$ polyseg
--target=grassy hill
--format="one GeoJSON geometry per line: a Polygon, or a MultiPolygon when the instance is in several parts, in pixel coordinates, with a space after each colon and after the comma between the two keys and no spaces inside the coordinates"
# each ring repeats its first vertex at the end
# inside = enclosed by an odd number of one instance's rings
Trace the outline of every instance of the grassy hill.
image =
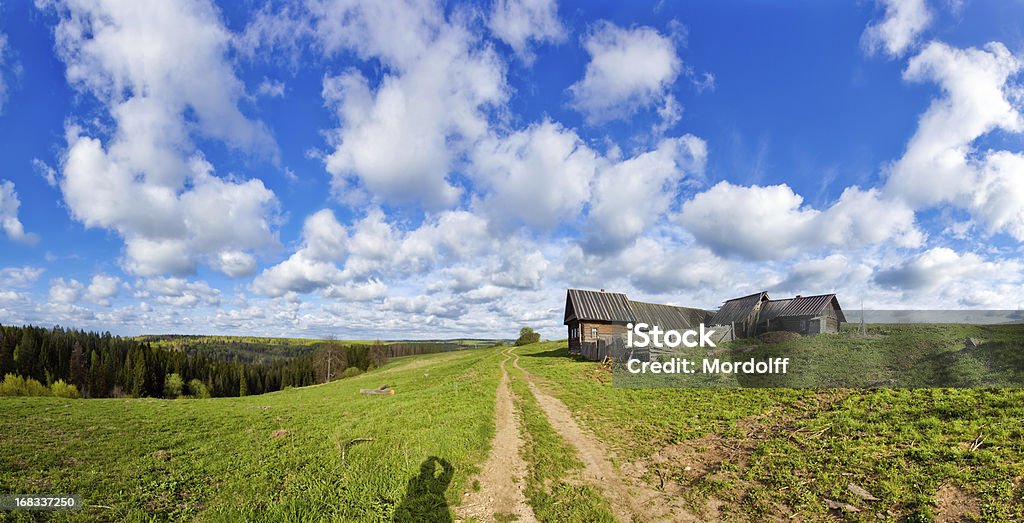
{"type": "Polygon", "coordinates": [[[471,350],[398,359],[367,375],[321,385],[251,397],[198,400],[123,399],[67,400],[52,398],[0,398],[0,493],[79,493],[90,507],[79,513],[57,514],[55,519],[102,520],[191,519],[247,521],[268,520],[344,519],[362,521],[390,521],[395,511],[440,511],[447,515],[446,502],[456,499],[474,465],[484,459],[493,431],[493,399],[498,377],[497,350],[471,350]],[[421,467],[444,470],[444,462],[451,466],[450,483],[443,486],[411,481],[420,476],[421,467]],[[359,388],[376,388],[384,382],[398,391],[395,396],[362,396],[359,388]],[[373,438],[347,447],[345,463],[341,462],[341,446],[356,438],[373,438]]]}
{"type": "MultiPolygon", "coordinates": [[[[89,506],[83,512],[54,514],[56,520],[246,520],[450,521],[464,491],[473,489],[473,474],[486,459],[495,430],[495,393],[501,373],[499,349],[471,349],[438,354],[400,358],[364,375],[327,384],[250,397],[201,400],[0,398],[0,492],[81,494],[89,506]],[[363,396],[357,391],[386,383],[398,390],[395,396],[363,396]]],[[[568,357],[563,340],[516,348],[522,370],[508,369],[526,444],[521,451],[529,468],[524,489],[534,512],[544,521],[610,520],[604,491],[579,481],[573,448],[549,425],[526,384],[527,379],[562,401],[584,428],[597,436],[622,474],[687,503],[694,513],[720,520],[889,521],[931,521],[938,515],[985,521],[1024,521],[1024,389],[633,389],[613,387],[608,367],[568,357]]],[[[966,332],[962,326],[923,326],[889,331],[883,344],[839,336],[786,341],[795,351],[875,351],[905,343],[931,343],[956,351],[966,332]]],[[[1005,351],[1020,338],[986,337],[1000,342],[998,362],[1007,362],[1005,351]]],[[[0,519],[31,520],[28,513],[0,513],[0,519]]]]}

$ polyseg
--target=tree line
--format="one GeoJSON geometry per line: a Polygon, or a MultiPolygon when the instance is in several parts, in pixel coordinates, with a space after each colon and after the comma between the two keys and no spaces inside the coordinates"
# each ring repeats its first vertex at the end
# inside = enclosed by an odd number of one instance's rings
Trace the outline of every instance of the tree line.
{"type": "Polygon", "coordinates": [[[0,377],[11,375],[11,383],[23,383],[16,380],[34,380],[47,387],[62,381],[75,387],[84,398],[116,397],[221,397],[253,395],[344,378],[381,366],[393,357],[454,350],[459,347],[442,344],[406,342],[389,344],[380,343],[347,345],[329,341],[316,344],[314,349],[293,356],[263,359],[235,353],[233,357],[219,351],[206,352],[196,347],[162,347],[141,340],[59,327],[0,326],[0,377]]]}

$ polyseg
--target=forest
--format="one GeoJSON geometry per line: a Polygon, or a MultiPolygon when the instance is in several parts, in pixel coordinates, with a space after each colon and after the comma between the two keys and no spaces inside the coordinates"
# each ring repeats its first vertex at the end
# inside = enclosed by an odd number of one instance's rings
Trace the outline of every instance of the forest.
{"type": "Polygon", "coordinates": [[[405,342],[348,344],[332,341],[305,342],[302,350],[277,351],[274,358],[253,357],[255,353],[268,348],[264,342],[248,345],[245,341],[223,340],[221,344],[207,341],[170,345],[74,329],[6,326],[0,325],[0,376],[10,376],[10,381],[35,380],[48,387],[61,382],[74,386],[80,395],[87,398],[118,397],[217,397],[253,395],[344,378],[383,365],[389,358],[461,349],[458,344],[405,342]]]}

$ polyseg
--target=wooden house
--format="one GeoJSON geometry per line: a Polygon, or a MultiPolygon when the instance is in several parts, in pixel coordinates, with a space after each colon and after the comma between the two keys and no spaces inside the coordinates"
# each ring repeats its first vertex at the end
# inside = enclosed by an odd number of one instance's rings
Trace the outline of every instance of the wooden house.
{"type": "Polygon", "coordinates": [[[823,333],[837,333],[841,322],[847,321],[835,294],[825,294],[814,296],[799,296],[789,299],[768,301],[762,308],[762,314],[758,321],[758,332],[781,331],[788,331],[808,335],[823,333]]]}
{"type": "Polygon", "coordinates": [[[755,335],[758,321],[758,315],[764,303],[769,301],[767,293],[763,291],[746,296],[725,301],[721,307],[709,320],[707,324],[713,326],[731,327],[733,338],[743,338],[755,335]]]}
{"type": "Polygon", "coordinates": [[[568,346],[570,354],[583,354],[592,359],[600,359],[601,350],[597,350],[599,345],[606,345],[614,339],[625,335],[629,323],[646,323],[652,326],[656,325],[664,329],[671,329],[680,331],[697,328],[711,316],[707,310],[643,302],[631,300],[621,293],[575,289],[568,289],[566,300],[564,320],[568,333],[568,346]]]}

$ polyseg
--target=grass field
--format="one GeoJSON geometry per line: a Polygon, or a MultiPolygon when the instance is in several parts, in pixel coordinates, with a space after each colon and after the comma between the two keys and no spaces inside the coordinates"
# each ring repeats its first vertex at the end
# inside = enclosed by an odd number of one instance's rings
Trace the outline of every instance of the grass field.
{"type": "MultiPolygon", "coordinates": [[[[316,520],[390,521],[397,512],[416,519],[447,521],[449,504],[457,499],[475,465],[484,459],[493,431],[493,401],[498,375],[497,350],[473,350],[397,359],[378,371],[328,384],[250,397],[201,400],[0,398],[0,491],[11,493],[61,493],[82,495],[89,507],[82,512],[56,515],[55,519],[104,520],[193,519],[233,521],[316,520]],[[385,382],[399,391],[393,396],[362,396],[359,388],[375,388],[385,382]],[[373,440],[348,446],[346,460],[342,464],[340,446],[356,437],[373,440]]],[[[0,517],[29,519],[25,513],[0,513],[0,517]]]]}
{"type": "MultiPolygon", "coordinates": [[[[462,493],[472,488],[473,473],[487,457],[494,430],[494,403],[502,356],[497,348],[400,358],[364,375],[327,384],[249,397],[200,400],[0,398],[0,493],[81,494],[89,506],[82,512],[54,514],[55,520],[354,521],[453,521],[462,493]],[[398,390],[395,396],[363,396],[357,391],[386,383],[398,390]]],[[[694,512],[725,520],[877,521],[929,521],[953,515],[964,521],[1024,521],[1024,389],[633,389],[613,387],[608,367],[568,357],[563,340],[518,347],[519,363],[543,389],[563,400],[582,425],[598,437],[623,472],[686,502],[694,512]]],[[[528,469],[523,492],[541,521],[612,521],[603,492],[578,480],[580,464],[572,446],[548,422],[519,370],[506,364],[519,415],[523,457],[528,469]]],[[[868,361],[895,343],[937,343],[953,352],[967,331],[957,326],[932,326],[888,333],[888,341],[874,345],[843,336],[806,338],[790,342],[792,351],[861,351],[853,356],[868,361]]],[[[1015,341],[990,334],[1000,363],[1020,356],[1006,353],[1015,341]]],[[[0,520],[32,520],[28,513],[0,513],[0,520]]]]}
{"type": "MultiPolygon", "coordinates": [[[[1024,521],[1024,389],[632,389],[612,387],[610,371],[599,364],[568,358],[562,341],[521,348],[521,366],[547,383],[585,425],[608,441],[609,449],[625,462],[643,463],[648,481],[687,496],[697,512],[712,506],[720,513],[744,519],[770,513],[781,519],[875,521],[885,518],[903,521],[932,521],[947,503],[968,520],[996,521],[1024,521]],[[867,501],[854,493],[849,484],[866,489],[878,501],[867,501]]],[[[907,342],[962,342],[962,326],[932,326],[890,335],[905,336],[907,342]]],[[[801,350],[811,350],[828,339],[821,337],[792,341],[801,350]]],[[[889,343],[877,345],[880,352],[888,349],[889,343]]]]}

